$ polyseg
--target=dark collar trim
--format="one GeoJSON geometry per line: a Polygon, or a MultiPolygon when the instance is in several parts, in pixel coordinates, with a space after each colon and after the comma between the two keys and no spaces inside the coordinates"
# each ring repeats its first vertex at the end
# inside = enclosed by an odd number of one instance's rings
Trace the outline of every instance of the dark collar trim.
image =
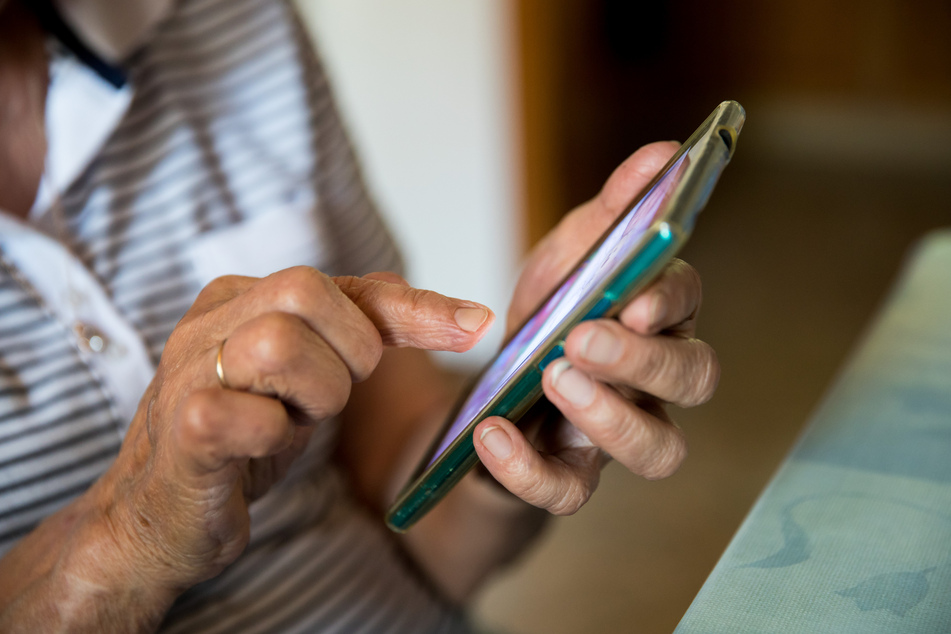
{"type": "Polygon", "coordinates": [[[22,4],[33,12],[44,29],[59,40],[77,59],[86,65],[115,88],[122,88],[127,82],[126,73],[120,68],[108,63],[90,49],[64,20],[51,0],[27,0],[22,4]]]}

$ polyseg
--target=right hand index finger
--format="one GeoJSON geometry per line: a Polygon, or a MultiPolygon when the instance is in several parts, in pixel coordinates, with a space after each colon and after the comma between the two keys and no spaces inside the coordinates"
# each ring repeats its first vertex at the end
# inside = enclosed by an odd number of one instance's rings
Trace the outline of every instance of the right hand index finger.
{"type": "MultiPolygon", "coordinates": [[[[246,325],[272,313],[297,317],[328,344],[346,365],[355,380],[363,380],[375,367],[383,345],[454,351],[467,351],[485,335],[494,320],[492,312],[482,304],[446,297],[434,292],[411,288],[401,277],[392,273],[375,273],[362,278],[347,276],[330,278],[309,267],[293,267],[262,279],[246,278],[220,278],[204,289],[196,304],[223,314],[212,336],[221,339],[232,338],[246,325]]],[[[194,308],[189,313],[203,314],[203,310],[194,308]]]]}
{"type": "Polygon", "coordinates": [[[487,332],[494,320],[493,312],[479,303],[447,297],[435,292],[411,287],[391,273],[385,277],[394,281],[384,281],[377,273],[366,277],[343,276],[332,278],[340,289],[370,320],[381,334],[384,345],[461,352],[472,348],[487,332]]]}

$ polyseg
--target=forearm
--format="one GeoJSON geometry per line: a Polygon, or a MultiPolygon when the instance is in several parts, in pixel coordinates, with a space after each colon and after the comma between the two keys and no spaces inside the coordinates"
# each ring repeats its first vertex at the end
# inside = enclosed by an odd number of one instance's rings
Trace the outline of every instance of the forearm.
{"type": "Polygon", "coordinates": [[[145,632],[156,630],[175,595],[146,584],[144,577],[135,571],[135,561],[120,547],[108,520],[84,497],[52,516],[26,537],[0,561],[0,632],[145,632]]]}

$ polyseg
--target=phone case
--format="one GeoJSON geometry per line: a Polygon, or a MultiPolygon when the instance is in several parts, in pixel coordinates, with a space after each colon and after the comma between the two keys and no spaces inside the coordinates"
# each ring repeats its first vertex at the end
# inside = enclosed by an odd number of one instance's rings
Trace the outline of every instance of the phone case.
{"type": "MultiPolygon", "coordinates": [[[[573,327],[582,321],[613,316],[639,292],[649,284],[685,243],[721,172],[732,156],[737,138],[745,120],[745,111],[736,101],[722,102],[643,190],[634,197],[627,209],[632,209],[665,176],[675,168],[682,169],[680,180],[669,195],[663,215],[654,222],[632,250],[624,256],[619,266],[593,289],[587,300],[574,307],[548,342],[534,353],[503,389],[484,406],[466,427],[434,461],[433,455],[445,441],[445,435],[466,398],[461,399],[415,473],[387,513],[386,522],[393,531],[404,532],[434,506],[479,460],[473,445],[472,437],[475,426],[485,418],[498,415],[515,422],[542,396],[542,373],[551,362],[564,355],[564,339],[573,327]]],[[[603,235],[562,282],[555,286],[554,294],[588,261],[618,224],[630,215],[626,211],[603,235]]],[[[484,375],[493,366],[493,359],[480,376],[484,375]]]]}

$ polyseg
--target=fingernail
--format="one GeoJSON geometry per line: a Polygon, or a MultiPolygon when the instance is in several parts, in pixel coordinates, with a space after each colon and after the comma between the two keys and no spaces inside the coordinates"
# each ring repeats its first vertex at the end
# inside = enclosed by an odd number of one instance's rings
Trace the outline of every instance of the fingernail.
{"type": "Polygon", "coordinates": [[[553,363],[552,378],[552,386],[558,393],[576,408],[585,408],[593,403],[596,393],[596,387],[594,383],[587,375],[572,367],[568,361],[561,359],[553,363]]]}
{"type": "Polygon", "coordinates": [[[455,311],[454,318],[458,326],[463,330],[467,332],[476,332],[485,322],[488,317],[488,310],[483,308],[468,307],[470,308],[460,308],[455,311]]]}
{"type": "Polygon", "coordinates": [[[610,365],[620,360],[623,350],[622,344],[611,332],[599,327],[591,327],[581,343],[580,348],[581,357],[592,363],[610,365]]]}
{"type": "Polygon", "coordinates": [[[480,439],[488,451],[497,459],[504,460],[511,456],[514,448],[511,439],[505,431],[496,426],[490,426],[483,430],[480,439]]]}

